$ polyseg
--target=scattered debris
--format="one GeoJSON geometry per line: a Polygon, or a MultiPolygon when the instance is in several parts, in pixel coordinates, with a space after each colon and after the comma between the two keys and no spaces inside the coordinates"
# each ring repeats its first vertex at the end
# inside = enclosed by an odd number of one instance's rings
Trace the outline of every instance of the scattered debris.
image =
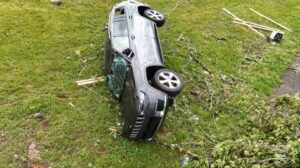
{"type": "Polygon", "coordinates": [[[210,72],[205,70],[204,71],[203,69],[202,74],[206,76],[210,76],[210,72]]]}
{"type": "Polygon", "coordinates": [[[273,31],[270,36],[269,39],[270,41],[279,42],[281,41],[283,37],[283,33],[275,31],[273,31]]]}
{"type": "Polygon", "coordinates": [[[38,113],[35,113],[33,117],[36,119],[44,118],[43,117],[43,116],[41,112],[36,112],[38,113]]]}
{"type": "Polygon", "coordinates": [[[255,23],[243,20],[242,20],[239,18],[234,18],[233,24],[234,23],[239,24],[247,26],[249,25],[254,28],[267,31],[278,31],[284,34],[281,30],[274,28],[263,25],[262,25],[255,23]]]}
{"type": "MultiPolygon", "coordinates": [[[[255,23],[247,21],[244,20],[238,17],[231,12],[225,8],[223,8],[223,10],[234,18],[233,23],[245,26],[249,28],[263,38],[265,38],[267,37],[268,40],[272,42],[279,42],[282,40],[284,33],[284,32],[278,29],[277,29],[263,25],[262,25],[255,23]],[[265,36],[265,35],[257,30],[256,29],[272,32],[271,33],[269,36],[265,36]]],[[[270,21],[277,24],[278,25],[283,26],[286,30],[286,27],[272,20],[272,21],[267,17],[252,9],[249,9],[252,11],[256,13],[270,21]]]]}
{"type": "Polygon", "coordinates": [[[90,161],[90,163],[88,163],[88,167],[93,167],[93,165],[90,161]]]}
{"type": "Polygon", "coordinates": [[[177,150],[178,152],[185,153],[185,155],[189,157],[190,159],[195,160],[200,160],[201,157],[198,155],[188,150],[183,149],[181,146],[182,145],[174,144],[168,144],[164,142],[158,141],[160,140],[155,140],[155,142],[161,145],[171,149],[172,150],[177,150]]]}
{"type": "Polygon", "coordinates": [[[188,166],[188,161],[189,163],[190,159],[188,155],[184,155],[184,157],[181,164],[180,168],[184,168],[184,167],[188,166]]]}
{"type": "Polygon", "coordinates": [[[88,79],[84,80],[76,81],[77,85],[80,86],[93,84],[97,84],[96,83],[105,81],[107,79],[104,77],[95,77],[88,79]]]}
{"type": "Polygon", "coordinates": [[[111,131],[109,135],[113,137],[113,138],[117,138],[118,132],[118,128],[116,127],[110,127],[109,130],[111,131]]]}
{"type": "Polygon", "coordinates": [[[94,144],[96,146],[98,146],[100,142],[100,140],[98,138],[94,144]]]}
{"type": "Polygon", "coordinates": [[[81,51],[80,50],[76,50],[75,53],[75,55],[80,56],[81,56],[81,51]]]}
{"type": "MultiPolygon", "coordinates": [[[[247,22],[239,21],[233,21],[233,23],[243,25],[249,27],[249,25],[253,28],[260,29],[262,30],[269,31],[271,32],[270,36],[267,36],[267,39],[272,42],[280,42],[282,39],[284,34],[281,30],[273,29],[275,28],[266,27],[262,25],[258,26],[257,25],[249,24],[247,24],[252,22],[245,23],[247,22]]],[[[261,37],[265,38],[266,36],[263,34],[257,31],[254,32],[258,33],[261,37]]],[[[256,29],[252,29],[254,30],[256,29]]]]}
{"type": "Polygon", "coordinates": [[[62,5],[62,2],[59,0],[51,0],[50,4],[58,6],[62,5]]]}
{"type": "Polygon", "coordinates": [[[69,102],[69,104],[70,106],[75,108],[76,106],[71,102],[69,102]]]}
{"type": "Polygon", "coordinates": [[[198,97],[202,96],[201,95],[201,92],[197,91],[191,91],[190,93],[195,96],[198,97]]]}
{"type": "Polygon", "coordinates": [[[5,135],[3,131],[0,131],[0,138],[3,137],[5,136],[3,135],[5,135]]]}
{"type": "Polygon", "coordinates": [[[193,115],[193,116],[189,118],[190,121],[194,123],[198,122],[199,121],[199,117],[197,115],[193,115]]]}

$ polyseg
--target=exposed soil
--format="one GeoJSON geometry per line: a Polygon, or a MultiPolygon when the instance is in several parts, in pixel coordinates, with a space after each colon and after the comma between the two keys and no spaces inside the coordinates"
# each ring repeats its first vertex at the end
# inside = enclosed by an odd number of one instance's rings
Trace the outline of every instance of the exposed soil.
{"type": "MultiPolygon", "coordinates": [[[[298,71],[292,68],[289,68],[284,75],[282,79],[283,83],[282,84],[277,91],[276,94],[278,96],[286,94],[290,94],[290,93],[294,94],[296,93],[300,93],[300,72],[296,72],[298,71]]],[[[300,67],[300,55],[299,53],[291,67],[300,67]]]]}
{"type": "Polygon", "coordinates": [[[28,147],[28,160],[27,167],[30,168],[48,168],[50,167],[45,164],[42,164],[41,161],[40,153],[37,149],[35,142],[31,142],[29,146],[28,147]]]}

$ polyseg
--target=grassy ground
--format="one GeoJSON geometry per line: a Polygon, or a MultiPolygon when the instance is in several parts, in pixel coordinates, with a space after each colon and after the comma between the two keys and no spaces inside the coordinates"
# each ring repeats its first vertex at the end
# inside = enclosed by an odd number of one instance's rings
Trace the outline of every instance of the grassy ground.
{"type": "MultiPolygon", "coordinates": [[[[27,163],[28,145],[35,140],[41,153],[43,162],[54,167],[178,167],[184,154],[170,149],[156,142],[144,143],[134,143],[123,138],[117,133],[120,107],[104,83],[87,88],[80,88],[75,85],[74,81],[102,74],[103,49],[105,33],[101,31],[106,23],[110,8],[118,1],[92,0],[84,0],[64,1],[64,5],[59,7],[49,5],[49,1],[43,0],[24,1],[18,0],[0,0],[0,120],[0,167],[25,167],[27,163]],[[44,117],[36,120],[32,115],[40,111],[44,117]]],[[[209,156],[211,148],[219,142],[231,139],[240,133],[237,124],[241,123],[255,105],[255,101],[267,99],[277,87],[284,72],[299,49],[300,0],[249,1],[225,0],[211,1],[148,0],[147,3],[167,14],[168,23],[159,31],[167,66],[180,72],[186,81],[185,89],[177,99],[175,107],[171,109],[164,127],[156,140],[169,144],[196,143],[201,146],[187,145],[183,147],[202,156],[209,156]],[[274,45],[258,38],[250,30],[231,24],[231,18],[222,11],[222,7],[227,7],[243,18],[267,24],[267,22],[248,11],[249,7],[257,9],[293,29],[293,33],[287,33],[282,43],[274,45]],[[209,69],[204,71],[191,57],[200,61],[209,69]]]]}

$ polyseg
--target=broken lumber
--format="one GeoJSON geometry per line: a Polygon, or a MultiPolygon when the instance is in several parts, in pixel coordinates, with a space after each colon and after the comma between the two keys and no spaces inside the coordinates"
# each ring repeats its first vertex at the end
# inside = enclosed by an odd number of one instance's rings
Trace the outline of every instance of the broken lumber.
{"type": "Polygon", "coordinates": [[[77,82],[75,83],[79,86],[82,86],[87,85],[94,84],[105,81],[106,78],[102,76],[103,77],[96,77],[84,80],[75,81],[77,82]]]}

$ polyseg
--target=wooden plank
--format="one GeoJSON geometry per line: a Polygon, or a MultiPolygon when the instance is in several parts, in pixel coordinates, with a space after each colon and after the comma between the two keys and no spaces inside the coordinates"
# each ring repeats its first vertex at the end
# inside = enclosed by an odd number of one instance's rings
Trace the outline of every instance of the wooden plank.
{"type": "Polygon", "coordinates": [[[292,30],[285,26],[281,24],[266,16],[251,8],[250,9],[251,11],[262,17],[275,24],[291,32],[294,32],[292,30]]]}
{"type": "Polygon", "coordinates": [[[76,83],[78,86],[82,86],[87,85],[98,83],[104,81],[105,81],[106,78],[104,77],[94,77],[96,78],[92,78],[83,80],[76,81],[76,83]]]}

